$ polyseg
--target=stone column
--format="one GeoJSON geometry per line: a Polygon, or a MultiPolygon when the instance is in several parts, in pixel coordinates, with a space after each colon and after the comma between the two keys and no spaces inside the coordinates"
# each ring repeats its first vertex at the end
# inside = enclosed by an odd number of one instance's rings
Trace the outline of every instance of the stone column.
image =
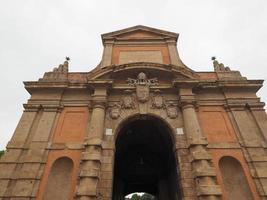
{"type": "Polygon", "coordinates": [[[98,185],[100,177],[101,164],[102,144],[102,140],[104,131],[105,109],[106,100],[106,96],[96,95],[100,92],[95,91],[95,95],[93,99],[93,106],[91,118],[89,125],[88,132],[88,136],[85,143],[85,151],[82,156],[81,170],[80,175],[80,180],[77,191],[77,199],[82,200],[93,200],[97,199],[98,195],[98,185]]]}
{"type": "Polygon", "coordinates": [[[211,165],[211,161],[212,159],[206,147],[208,143],[205,137],[203,137],[194,105],[193,96],[188,96],[188,91],[185,97],[181,96],[182,112],[183,114],[184,126],[187,137],[190,152],[191,156],[191,162],[193,170],[193,174],[195,182],[198,199],[205,200],[214,200],[221,199],[221,190],[219,186],[216,182],[216,176],[215,169],[211,165]],[[185,100],[189,98],[191,100],[185,100]]]}

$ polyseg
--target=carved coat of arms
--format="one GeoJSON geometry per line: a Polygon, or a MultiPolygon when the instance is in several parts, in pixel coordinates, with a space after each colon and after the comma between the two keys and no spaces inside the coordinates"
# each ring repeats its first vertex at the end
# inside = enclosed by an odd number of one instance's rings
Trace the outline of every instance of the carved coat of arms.
{"type": "Polygon", "coordinates": [[[124,92],[125,94],[122,99],[122,107],[126,109],[134,109],[135,107],[135,102],[133,97],[132,92],[131,90],[125,90],[124,92]]]}
{"type": "Polygon", "coordinates": [[[164,99],[162,95],[161,96],[161,92],[160,90],[156,90],[155,92],[154,90],[154,94],[152,98],[152,108],[156,108],[159,109],[164,107],[164,99]]]}
{"type": "Polygon", "coordinates": [[[177,107],[173,102],[170,102],[167,106],[166,110],[167,112],[168,117],[172,119],[174,119],[178,116],[178,112],[177,107]]]}
{"type": "Polygon", "coordinates": [[[142,103],[143,103],[149,100],[149,87],[146,85],[137,85],[136,87],[136,91],[137,99],[142,103]]]}
{"type": "Polygon", "coordinates": [[[118,103],[114,103],[114,104],[110,106],[109,115],[112,119],[117,119],[120,115],[121,109],[121,105],[118,103]]]}
{"type": "Polygon", "coordinates": [[[149,89],[150,85],[154,85],[158,84],[158,82],[157,78],[149,79],[147,79],[147,77],[145,73],[144,72],[140,72],[137,77],[137,79],[133,79],[129,78],[127,80],[128,84],[132,86],[136,86],[136,95],[139,102],[144,103],[148,101],[149,99],[149,89]]]}

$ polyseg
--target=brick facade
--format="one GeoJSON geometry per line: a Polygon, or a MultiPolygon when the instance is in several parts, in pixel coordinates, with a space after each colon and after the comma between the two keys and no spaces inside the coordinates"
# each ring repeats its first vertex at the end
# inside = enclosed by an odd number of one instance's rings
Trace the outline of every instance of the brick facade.
{"type": "Polygon", "coordinates": [[[126,195],[132,192],[147,192],[153,194],[158,200],[255,199],[267,199],[267,116],[264,109],[264,105],[255,94],[262,86],[263,80],[250,80],[214,59],[214,71],[206,72],[196,72],[189,68],[181,61],[176,46],[178,34],[143,26],[136,26],[102,35],[104,49],[101,63],[90,72],[74,73],[68,71],[68,60],[50,72],[46,72],[38,81],[25,82],[25,88],[32,96],[24,106],[25,109],[12,138],[8,143],[6,152],[0,161],[0,199],[10,200],[57,199],[93,200],[97,199],[110,200],[121,200],[126,195]],[[237,174],[231,179],[227,174],[237,174]],[[237,183],[247,183],[244,187],[237,183]]]}

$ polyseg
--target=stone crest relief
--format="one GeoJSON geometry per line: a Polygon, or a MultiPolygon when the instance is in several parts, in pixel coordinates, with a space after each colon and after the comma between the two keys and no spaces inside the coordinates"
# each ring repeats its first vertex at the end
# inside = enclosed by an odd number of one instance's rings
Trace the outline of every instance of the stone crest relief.
{"type": "Polygon", "coordinates": [[[134,109],[135,107],[135,102],[132,92],[132,90],[125,90],[124,93],[124,95],[122,99],[122,108],[129,109],[134,109]]]}
{"type": "Polygon", "coordinates": [[[153,95],[152,98],[152,108],[156,109],[160,109],[165,107],[165,104],[164,99],[162,95],[160,90],[155,90],[153,95]]]}
{"type": "Polygon", "coordinates": [[[149,100],[150,92],[150,88],[148,88],[152,85],[157,85],[158,83],[158,82],[157,78],[148,79],[145,73],[144,72],[140,72],[137,77],[137,79],[134,79],[128,78],[127,81],[130,86],[135,86],[136,88],[136,92],[137,100],[142,103],[144,103],[148,101],[149,100]]]}
{"type": "Polygon", "coordinates": [[[121,105],[118,103],[116,102],[109,105],[109,114],[110,118],[115,119],[119,118],[120,117],[121,109],[121,105]]]}
{"type": "Polygon", "coordinates": [[[169,102],[168,103],[166,107],[167,114],[169,118],[174,119],[178,117],[178,113],[177,106],[175,103],[176,102],[171,101],[169,102]]]}

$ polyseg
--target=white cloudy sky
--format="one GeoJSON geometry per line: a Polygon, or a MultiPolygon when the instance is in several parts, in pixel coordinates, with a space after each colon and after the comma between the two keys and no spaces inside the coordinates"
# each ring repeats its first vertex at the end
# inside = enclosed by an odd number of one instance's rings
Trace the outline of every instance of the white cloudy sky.
{"type": "MultiPolygon", "coordinates": [[[[4,149],[11,137],[23,110],[22,104],[26,102],[29,97],[23,86],[23,81],[36,80],[42,76],[44,72],[50,70],[63,61],[65,56],[71,56],[70,71],[88,71],[92,69],[99,63],[103,49],[100,34],[140,24],[175,32],[180,33],[178,47],[181,57],[185,64],[194,70],[199,71],[213,70],[210,58],[214,56],[235,70],[240,70],[243,75],[251,79],[267,79],[267,4],[266,0],[158,0],[112,0],[108,1],[96,0],[0,0],[0,89],[1,93],[0,104],[0,149],[4,149]]],[[[263,101],[267,101],[267,86],[264,86],[259,93],[263,101]]]]}

